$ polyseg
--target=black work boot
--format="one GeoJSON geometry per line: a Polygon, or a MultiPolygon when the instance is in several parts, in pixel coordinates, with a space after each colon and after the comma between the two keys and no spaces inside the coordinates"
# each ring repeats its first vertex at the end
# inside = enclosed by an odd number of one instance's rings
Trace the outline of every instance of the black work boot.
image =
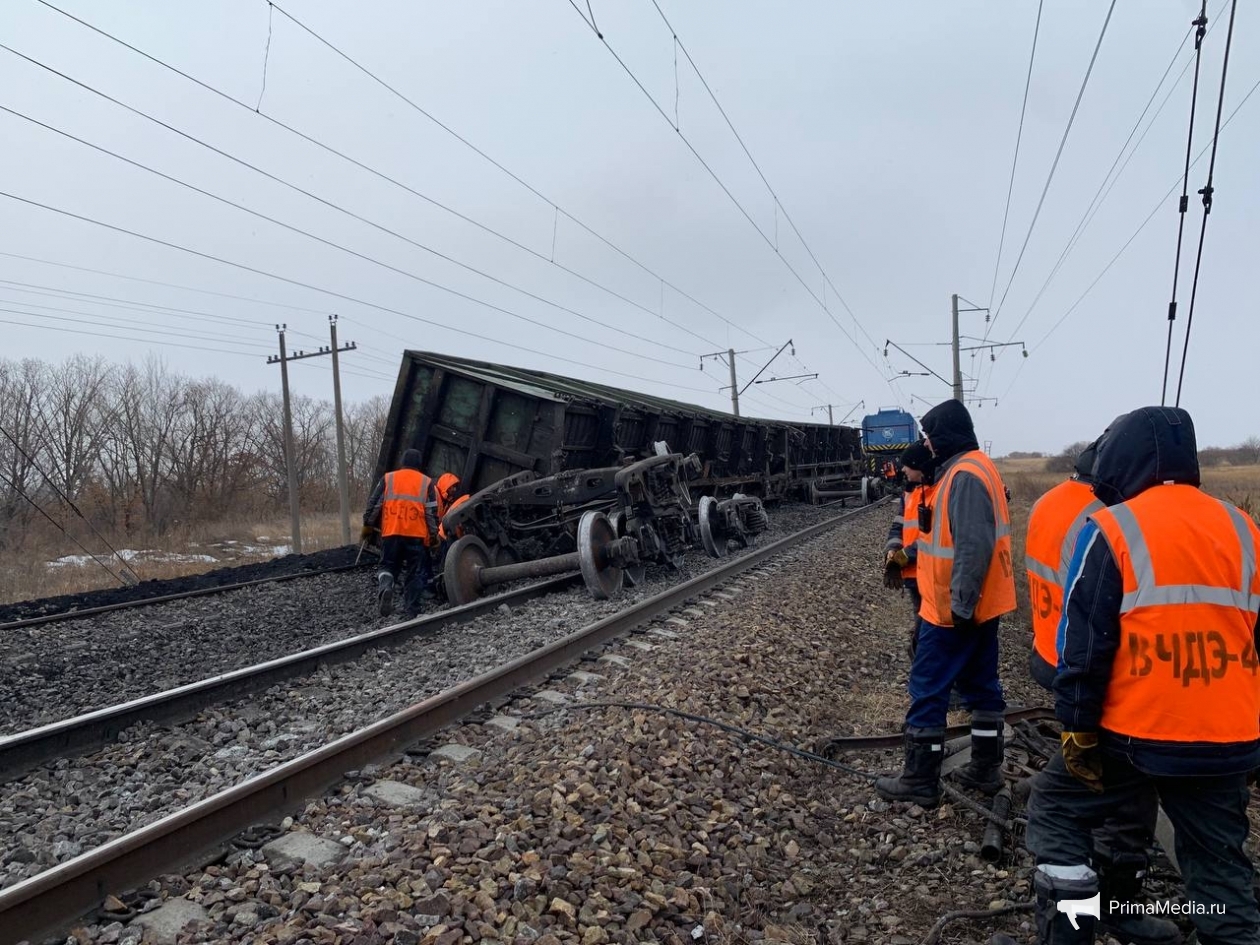
{"type": "Polygon", "coordinates": [[[381,617],[387,617],[393,612],[394,604],[394,577],[389,571],[380,571],[377,576],[378,588],[378,609],[381,617]]]}
{"type": "Polygon", "coordinates": [[[1004,751],[1004,713],[977,711],[972,715],[971,730],[971,757],[967,764],[953,773],[952,778],[964,786],[991,795],[996,794],[1004,785],[1002,770],[1004,751]]]}
{"type": "Polygon", "coordinates": [[[1034,871],[1034,886],[1036,898],[1035,918],[1039,945],[1094,945],[1097,921],[1095,917],[1100,910],[1099,884],[1097,874],[1087,866],[1069,867],[1041,866],[1034,871]],[[1059,906],[1067,900],[1076,900],[1081,904],[1075,908],[1059,906]],[[1046,873],[1046,869],[1065,875],[1053,875],[1046,873]]]}
{"type": "Polygon", "coordinates": [[[1174,922],[1140,913],[1127,915],[1118,908],[1113,914],[1107,906],[1113,901],[1122,904],[1135,904],[1141,901],[1142,882],[1147,868],[1147,858],[1141,853],[1113,853],[1111,863],[1101,866],[1099,873],[1102,908],[1099,924],[1101,930],[1127,945],[1178,945],[1184,938],[1174,922]]]}
{"type": "Polygon", "coordinates": [[[875,783],[875,790],[884,800],[916,803],[923,807],[933,807],[940,803],[940,773],[944,755],[944,729],[920,729],[908,727],[905,736],[905,759],[903,772],[898,777],[881,777],[875,783]]]}

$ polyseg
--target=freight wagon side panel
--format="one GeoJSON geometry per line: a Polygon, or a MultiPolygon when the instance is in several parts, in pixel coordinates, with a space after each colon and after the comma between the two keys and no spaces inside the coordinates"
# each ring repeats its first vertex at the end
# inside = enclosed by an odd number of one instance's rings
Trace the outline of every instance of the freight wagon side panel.
{"type": "Polygon", "coordinates": [[[563,432],[564,404],[550,398],[459,371],[408,353],[401,369],[376,470],[377,477],[399,466],[404,450],[414,448],[421,452],[423,470],[435,477],[446,471],[456,472],[473,492],[514,473],[529,470],[541,475],[551,474],[553,461],[561,454],[558,441],[563,432]]]}

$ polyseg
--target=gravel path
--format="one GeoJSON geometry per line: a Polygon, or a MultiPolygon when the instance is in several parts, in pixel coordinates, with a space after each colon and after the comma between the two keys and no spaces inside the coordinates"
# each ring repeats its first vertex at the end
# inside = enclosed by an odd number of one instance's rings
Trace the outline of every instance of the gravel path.
{"type": "MultiPolygon", "coordinates": [[[[689,554],[680,574],[651,570],[645,585],[627,590],[617,601],[593,601],[583,587],[530,602],[514,613],[508,607],[464,625],[411,641],[396,649],[373,651],[353,663],[332,667],[233,704],[205,711],[190,722],[173,727],[142,723],[123,733],[117,743],[85,757],[58,760],[6,785],[0,803],[0,889],[315,747],[551,641],[714,566],[712,558],[689,554]]],[[[263,601],[246,602],[241,596],[277,595],[292,606],[296,599],[281,592],[292,583],[238,592],[220,601],[238,606],[242,663],[261,659],[257,642],[263,601]]],[[[312,598],[303,594],[298,610],[271,610],[284,627],[306,626],[305,633],[335,638],[339,626],[328,617],[318,626],[305,608],[312,598]]],[[[357,606],[360,615],[375,603],[363,576],[340,575],[320,580],[347,582],[327,599],[357,606]]],[[[818,510],[800,508],[776,517],[776,525],[758,544],[819,518],[818,510]]],[[[320,642],[309,636],[302,645],[320,642]]]]}
{"type": "MultiPolygon", "coordinates": [[[[372,630],[401,618],[378,618],[371,569],[303,578],[199,598],[6,632],[0,654],[0,735],[10,734],[197,680],[372,630]]],[[[761,544],[836,512],[798,504],[771,510],[771,527],[761,544]]],[[[709,559],[697,552],[688,556],[688,569],[711,567],[709,559]]]]}

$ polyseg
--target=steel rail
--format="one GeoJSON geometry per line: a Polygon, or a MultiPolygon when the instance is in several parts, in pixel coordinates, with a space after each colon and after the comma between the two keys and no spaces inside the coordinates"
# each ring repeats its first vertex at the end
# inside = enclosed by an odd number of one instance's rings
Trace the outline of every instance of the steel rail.
{"type": "Polygon", "coordinates": [[[44,624],[75,620],[121,610],[221,593],[268,583],[277,583],[297,578],[312,577],[352,570],[362,565],[352,564],[316,570],[293,572],[272,577],[210,587],[110,604],[31,617],[0,624],[0,633],[44,624]]]}
{"type": "Polygon", "coordinates": [[[794,546],[819,535],[849,519],[882,505],[882,501],[813,525],[727,563],[372,724],[48,870],[0,892],[0,940],[7,943],[48,935],[99,904],[107,894],[132,888],[156,875],[206,860],[205,853],[220,850],[241,830],[298,808],[308,797],[319,796],[341,780],[345,772],[396,756],[407,746],[433,735],[485,703],[502,698],[652,618],[676,608],[794,546]]]}
{"type": "Polygon", "coordinates": [[[319,667],[353,661],[371,649],[398,646],[420,635],[463,623],[493,611],[501,605],[519,603],[562,590],[581,582],[580,574],[570,574],[478,600],[474,602],[228,672],[0,738],[0,785],[45,762],[102,747],[115,740],[120,732],[142,721],[167,722],[188,719],[204,708],[257,692],[283,681],[311,673],[319,667]]]}

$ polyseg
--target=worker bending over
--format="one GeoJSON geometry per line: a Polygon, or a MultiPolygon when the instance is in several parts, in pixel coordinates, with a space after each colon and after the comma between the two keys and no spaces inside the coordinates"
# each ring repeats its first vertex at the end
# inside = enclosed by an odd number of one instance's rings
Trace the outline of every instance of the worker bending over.
{"type": "Polygon", "coordinates": [[[1238,508],[1202,493],[1193,422],[1180,408],[1145,407],[1117,419],[1100,442],[1093,470],[1095,496],[1107,507],[1090,515],[1077,541],[1066,575],[1064,613],[1059,628],[1060,668],[1054,682],[1057,716],[1064,726],[1061,748],[1033,784],[1026,841],[1035,858],[1036,923],[1041,944],[1092,943],[1098,921],[1077,911],[1077,930],[1056,904],[1062,899],[1089,899],[1100,892],[1099,876],[1091,863],[1091,833],[1119,811],[1159,799],[1175,830],[1175,849],[1201,945],[1257,945],[1260,941],[1260,915],[1252,887],[1253,869],[1244,846],[1249,830],[1247,773],[1260,764],[1260,688],[1256,652],[1260,639],[1260,528],[1238,508]]]}
{"type": "Polygon", "coordinates": [[[438,529],[437,511],[438,503],[437,490],[432,479],[420,471],[421,455],[417,449],[404,451],[401,468],[385,474],[371,495],[363,519],[362,539],[370,540],[378,530],[381,538],[381,569],[378,574],[378,609],[382,618],[393,613],[395,587],[405,568],[404,606],[410,616],[418,613],[422,600],[432,598],[429,548],[437,543],[438,529]]]}
{"type": "MultiPolygon", "coordinates": [[[[1046,492],[1034,505],[1029,516],[1025,548],[1034,637],[1029,669],[1035,681],[1051,691],[1059,663],[1058,632],[1068,568],[1078,537],[1089,515],[1105,508],[1093,493],[1093,468],[1099,441],[1092,443],[1077,459],[1074,476],[1046,492]]],[[[1139,901],[1158,814],[1158,804],[1153,792],[1131,798],[1093,832],[1091,864],[1099,876],[1102,900],[1124,902],[1139,901]]],[[[1103,931],[1130,945],[1176,945],[1182,937],[1175,923],[1152,915],[1118,910],[1105,914],[1100,924],[1103,931]]]]}
{"type": "Polygon", "coordinates": [[[905,766],[899,777],[878,779],[875,786],[880,797],[932,806],[940,801],[940,780],[950,690],[956,683],[964,703],[972,709],[970,762],[953,775],[962,785],[995,794],[1002,786],[1003,734],[1005,703],[998,675],[998,625],[1000,616],[1016,609],[1011,553],[1010,520],[1003,482],[990,459],[979,448],[971,418],[963,403],[951,399],[931,409],[921,420],[926,443],[936,462],[935,486],[926,506],[921,506],[917,562],[918,589],[922,597],[918,646],[912,664],[909,686],[911,701],[905,724],[905,766]]]}

